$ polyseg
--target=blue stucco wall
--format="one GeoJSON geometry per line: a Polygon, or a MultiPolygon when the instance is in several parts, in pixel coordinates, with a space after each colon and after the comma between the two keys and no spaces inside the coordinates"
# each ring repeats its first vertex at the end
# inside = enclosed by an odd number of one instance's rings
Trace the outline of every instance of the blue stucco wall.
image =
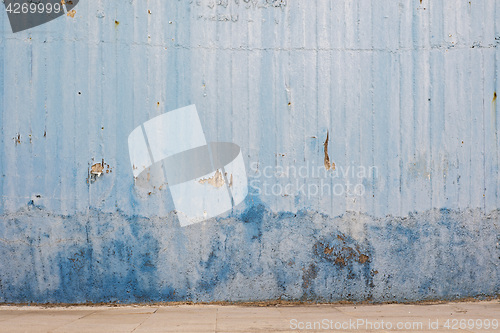
{"type": "Polygon", "coordinates": [[[0,17],[0,302],[51,302],[250,301],[275,299],[326,301],[412,301],[498,295],[500,291],[500,201],[498,115],[500,41],[500,2],[494,0],[474,1],[358,1],[336,0],[302,1],[227,0],[171,1],[93,1],[79,2],[74,17],[66,16],[32,29],[12,34],[5,12],[0,17]],[[141,188],[134,181],[128,155],[127,137],[134,128],[159,114],[196,103],[207,141],[233,142],[242,147],[251,191],[244,203],[214,219],[181,229],[167,188],[141,188]],[[95,179],[90,176],[91,166],[104,160],[110,171],[95,179]],[[325,169],[326,156],[336,169],[325,169]]]}

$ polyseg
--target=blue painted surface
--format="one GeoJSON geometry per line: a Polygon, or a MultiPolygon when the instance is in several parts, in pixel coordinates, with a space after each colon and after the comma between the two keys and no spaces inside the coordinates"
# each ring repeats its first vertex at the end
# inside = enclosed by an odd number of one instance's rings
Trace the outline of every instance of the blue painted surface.
{"type": "Polygon", "coordinates": [[[3,243],[0,249],[2,258],[0,291],[4,302],[103,302],[198,301],[228,300],[235,301],[275,299],[329,301],[350,300],[397,301],[401,302],[431,299],[453,299],[475,296],[494,295],[498,293],[498,259],[500,255],[498,224],[499,212],[486,216],[477,211],[458,213],[447,210],[436,210],[401,218],[390,217],[378,219],[354,213],[334,218],[310,211],[300,211],[295,214],[270,212],[265,206],[254,206],[242,215],[220,218],[216,222],[182,228],[170,217],[131,217],[119,212],[106,214],[95,210],[74,216],[50,215],[38,207],[31,206],[13,215],[4,218],[0,232],[11,240],[3,243]],[[365,221],[360,231],[349,233],[349,225],[361,223],[365,221]]]}
{"type": "Polygon", "coordinates": [[[500,2],[494,1],[349,1],[340,0],[302,1],[124,1],[79,2],[74,18],[67,16],[30,30],[12,35],[5,12],[0,15],[0,302],[114,302],[255,300],[274,299],[329,301],[345,300],[410,301],[499,295],[500,289],[499,164],[498,105],[493,96],[499,89],[500,2]],[[175,216],[168,188],[149,191],[135,186],[128,155],[127,136],[137,126],[163,112],[196,103],[208,142],[233,142],[242,147],[251,186],[248,200],[226,215],[182,229],[175,216]],[[89,181],[90,166],[104,159],[110,170],[95,181],[89,181]],[[329,133],[328,158],[337,165],[335,171],[324,169],[324,143],[329,133]],[[361,184],[365,193],[355,194],[352,188],[361,184]]]}

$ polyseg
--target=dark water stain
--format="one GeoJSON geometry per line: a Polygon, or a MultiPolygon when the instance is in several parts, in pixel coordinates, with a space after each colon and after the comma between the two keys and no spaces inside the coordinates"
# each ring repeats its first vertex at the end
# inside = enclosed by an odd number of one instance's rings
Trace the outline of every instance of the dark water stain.
{"type": "Polygon", "coordinates": [[[479,295],[495,295],[500,291],[499,268],[500,249],[498,245],[500,230],[499,210],[486,215],[479,210],[459,211],[444,209],[411,214],[403,218],[392,217],[376,218],[352,212],[335,218],[314,211],[274,212],[255,199],[245,211],[189,228],[181,228],[174,223],[175,215],[166,218],[131,216],[119,211],[106,213],[93,209],[87,213],[70,216],[52,214],[42,208],[31,205],[14,214],[0,216],[0,285],[0,302],[43,302],[57,303],[113,302],[210,301],[235,300],[235,287],[240,300],[282,299],[320,301],[416,301],[436,298],[448,300],[479,295]],[[201,252],[192,248],[201,241],[204,245],[201,252]],[[347,231],[357,223],[356,233],[347,231]]]}

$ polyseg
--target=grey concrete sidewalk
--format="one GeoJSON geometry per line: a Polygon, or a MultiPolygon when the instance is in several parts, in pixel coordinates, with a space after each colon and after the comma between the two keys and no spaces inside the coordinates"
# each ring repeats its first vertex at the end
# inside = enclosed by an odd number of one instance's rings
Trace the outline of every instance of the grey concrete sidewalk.
{"type": "Polygon", "coordinates": [[[431,305],[322,305],[251,307],[244,306],[190,305],[168,306],[124,306],[116,307],[94,306],[51,307],[17,306],[0,306],[0,332],[183,332],[398,332],[500,332],[500,300],[480,302],[466,302],[431,305]]]}

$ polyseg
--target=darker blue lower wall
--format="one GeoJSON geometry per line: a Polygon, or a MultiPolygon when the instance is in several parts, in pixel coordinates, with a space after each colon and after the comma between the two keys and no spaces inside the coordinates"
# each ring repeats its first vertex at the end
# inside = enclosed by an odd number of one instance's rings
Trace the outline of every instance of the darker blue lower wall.
{"type": "Polygon", "coordinates": [[[499,210],[486,215],[476,210],[464,211],[434,210],[404,218],[389,217],[378,219],[355,213],[332,217],[309,211],[273,213],[262,205],[254,205],[242,214],[180,229],[173,214],[164,218],[147,218],[92,210],[87,214],[68,216],[55,216],[39,207],[29,205],[26,209],[0,218],[0,302],[73,303],[96,302],[247,301],[278,299],[290,300],[399,302],[438,299],[449,300],[466,297],[495,296],[500,292],[500,243],[499,210]]]}

